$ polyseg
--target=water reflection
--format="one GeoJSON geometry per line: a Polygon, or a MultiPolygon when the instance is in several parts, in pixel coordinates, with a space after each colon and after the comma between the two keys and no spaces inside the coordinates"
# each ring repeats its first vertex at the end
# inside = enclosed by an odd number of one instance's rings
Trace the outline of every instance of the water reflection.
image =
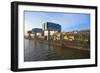
{"type": "Polygon", "coordinates": [[[89,51],[85,51],[71,48],[66,48],[54,46],[48,45],[44,43],[33,40],[24,39],[25,44],[24,42],[24,49],[25,47],[24,52],[24,61],[37,61],[52,60],[63,60],[66,59],[64,60],[71,59],[83,59],[90,58],[90,52],[89,51]]]}

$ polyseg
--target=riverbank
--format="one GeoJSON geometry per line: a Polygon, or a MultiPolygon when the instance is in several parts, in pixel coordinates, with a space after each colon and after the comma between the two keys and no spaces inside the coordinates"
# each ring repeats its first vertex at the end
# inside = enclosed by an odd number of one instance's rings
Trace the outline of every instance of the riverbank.
{"type": "Polygon", "coordinates": [[[52,40],[48,41],[49,40],[39,39],[31,39],[42,43],[43,43],[47,44],[51,46],[56,46],[64,48],[68,48],[77,49],[85,51],[90,51],[90,49],[88,48],[81,47],[81,45],[78,41],[78,43],[74,41],[75,42],[69,41],[65,41],[61,40],[63,41],[52,40]]]}

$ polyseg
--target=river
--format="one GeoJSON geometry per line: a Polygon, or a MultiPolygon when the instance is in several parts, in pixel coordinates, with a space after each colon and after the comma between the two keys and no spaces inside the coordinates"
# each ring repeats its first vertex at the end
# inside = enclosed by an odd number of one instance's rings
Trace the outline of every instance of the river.
{"type": "Polygon", "coordinates": [[[34,61],[40,61],[55,60],[67,60],[71,59],[69,60],[74,59],[85,59],[90,58],[90,51],[78,50],[79,49],[69,48],[59,47],[55,46],[51,46],[47,44],[37,41],[33,40],[24,39],[24,60],[25,62],[34,61]]]}

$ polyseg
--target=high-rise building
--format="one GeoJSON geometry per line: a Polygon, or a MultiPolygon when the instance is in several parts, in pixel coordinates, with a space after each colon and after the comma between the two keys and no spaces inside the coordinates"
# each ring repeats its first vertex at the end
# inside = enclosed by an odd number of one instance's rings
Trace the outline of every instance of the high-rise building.
{"type": "Polygon", "coordinates": [[[49,22],[45,22],[43,25],[44,35],[47,40],[51,40],[52,39],[52,35],[57,32],[61,32],[61,25],[55,23],[49,22]]]}

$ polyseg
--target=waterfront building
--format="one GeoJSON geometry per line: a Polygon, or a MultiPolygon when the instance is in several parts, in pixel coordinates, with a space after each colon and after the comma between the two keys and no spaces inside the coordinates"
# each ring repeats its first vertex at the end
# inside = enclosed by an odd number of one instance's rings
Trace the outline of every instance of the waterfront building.
{"type": "Polygon", "coordinates": [[[51,40],[53,39],[53,34],[57,32],[61,32],[61,25],[54,23],[50,22],[47,22],[43,23],[44,36],[46,38],[44,39],[51,40]]]}
{"type": "Polygon", "coordinates": [[[41,38],[43,35],[43,30],[40,28],[33,28],[32,30],[32,34],[34,34],[34,38],[41,38]]]}
{"type": "Polygon", "coordinates": [[[85,30],[83,31],[82,29],[81,31],[73,32],[57,32],[53,34],[53,40],[63,40],[61,39],[68,41],[84,41],[89,42],[90,38],[90,31],[89,30],[85,30]]]}

